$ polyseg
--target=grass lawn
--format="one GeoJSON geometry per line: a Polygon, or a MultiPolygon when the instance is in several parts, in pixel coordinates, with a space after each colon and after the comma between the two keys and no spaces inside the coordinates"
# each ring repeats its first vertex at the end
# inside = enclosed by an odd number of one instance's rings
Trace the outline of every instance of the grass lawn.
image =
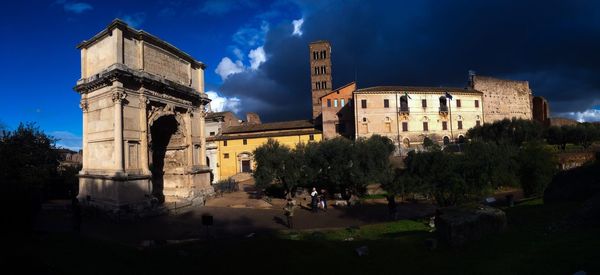
{"type": "Polygon", "coordinates": [[[142,250],[109,242],[87,239],[77,239],[70,236],[58,235],[46,236],[24,246],[20,252],[29,258],[31,269],[40,269],[45,273],[70,274],[169,274],[206,273],[210,269],[220,273],[247,272],[290,274],[473,274],[572,274],[580,269],[592,274],[600,272],[600,229],[579,229],[566,232],[553,232],[547,229],[552,223],[562,218],[576,208],[577,204],[544,205],[540,200],[534,200],[506,209],[510,226],[507,231],[461,248],[451,248],[441,244],[436,250],[430,251],[425,248],[424,240],[433,236],[425,222],[408,220],[365,226],[358,228],[321,231],[283,231],[268,237],[234,240],[202,242],[166,246],[142,250]],[[370,255],[358,257],[355,248],[367,245],[370,255]]]}

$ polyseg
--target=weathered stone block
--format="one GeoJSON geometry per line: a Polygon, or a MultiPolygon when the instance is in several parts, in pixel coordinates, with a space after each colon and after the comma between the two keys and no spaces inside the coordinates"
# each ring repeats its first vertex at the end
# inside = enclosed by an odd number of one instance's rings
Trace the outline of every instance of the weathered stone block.
{"type": "Polygon", "coordinates": [[[505,213],[499,209],[487,206],[478,206],[476,207],[455,207],[440,209],[435,219],[436,232],[439,238],[453,246],[460,246],[470,241],[478,240],[487,235],[495,234],[504,230],[507,222],[505,213]]]}

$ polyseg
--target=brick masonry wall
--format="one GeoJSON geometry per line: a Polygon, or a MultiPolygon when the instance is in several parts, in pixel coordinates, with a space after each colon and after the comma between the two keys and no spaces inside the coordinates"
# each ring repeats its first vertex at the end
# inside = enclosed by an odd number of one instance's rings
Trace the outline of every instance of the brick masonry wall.
{"type": "Polygon", "coordinates": [[[319,42],[311,43],[309,46],[310,73],[311,77],[312,104],[313,114],[313,118],[317,118],[321,113],[321,105],[320,98],[332,91],[331,61],[331,45],[327,42],[319,42]],[[321,53],[319,52],[325,51],[327,55],[325,59],[319,56],[316,60],[314,57],[313,52],[321,53]],[[321,68],[322,66],[326,66],[326,73],[322,74],[315,74],[315,68],[321,68]],[[326,85],[326,88],[317,89],[316,83],[320,83],[325,81],[326,85]]]}
{"type": "Polygon", "coordinates": [[[532,119],[532,92],[527,81],[520,81],[506,80],[489,77],[474,76],[472,84],[473,88],[483,93],[483,104],[484,122],[489,123],[507,118],[513,118],[532,119]]]}

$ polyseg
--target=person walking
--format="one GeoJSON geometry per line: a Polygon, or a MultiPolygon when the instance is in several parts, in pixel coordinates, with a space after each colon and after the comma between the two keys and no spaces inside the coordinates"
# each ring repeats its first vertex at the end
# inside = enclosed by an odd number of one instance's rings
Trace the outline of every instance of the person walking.
{"type": "Polygon", "coordinates": [[[312,188],[311,197],[311,208],[313,213],[316,213],[318,209],[318,192],[317,192],[315,187],[312,188]]]}
{"type": "Polygon", "coordinates": [[[327,197],[328,195],[326,190],[325,189],[321,189],[321,202],[323,211],[327,212],[327,197]]]}
{"type": "Polygon", "coordinates": [[[294,211],[295,206],[291,198],[289,198],[284,208],[284,215],[286,216],[288,228],[293,229],[293,221],[294,211]]]}

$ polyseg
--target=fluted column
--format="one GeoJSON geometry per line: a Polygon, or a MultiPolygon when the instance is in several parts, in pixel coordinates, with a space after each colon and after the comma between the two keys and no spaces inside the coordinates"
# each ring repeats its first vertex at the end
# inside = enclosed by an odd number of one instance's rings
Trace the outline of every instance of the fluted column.
{"type": "Polygon", "coordinates": [[[87,149],[88,147],[87,136],[88,128],[87,130],[88,110],[88,106],[87,99],[82,99],[80,103],[80,109],[81,107],[83,114],[82,127],[82,149],[83,153],[82,158],[82,171],[81,169],[82,174],[85,173],[88,167],[88,159],[89,153],[87,149]]]}
{"type": "Polygon", "coordinates": [[[140,143],[141,158],[140,158],[142,173],[146,175],[150,175],[151,173],[149,169],[148,134],[147,108],[149,101],[147,97],[141,94],[140,99],[140,120],[141,132],[140,143]]]}
{"type": "Polygon", "coordinates": [[[118,89],[113,92],[112,97],[114,104],[114,168],[117,173],[124,173],[124,161],[123,138],[123,120],[122,103],[126,96],[125,92],[118,89]]]}

